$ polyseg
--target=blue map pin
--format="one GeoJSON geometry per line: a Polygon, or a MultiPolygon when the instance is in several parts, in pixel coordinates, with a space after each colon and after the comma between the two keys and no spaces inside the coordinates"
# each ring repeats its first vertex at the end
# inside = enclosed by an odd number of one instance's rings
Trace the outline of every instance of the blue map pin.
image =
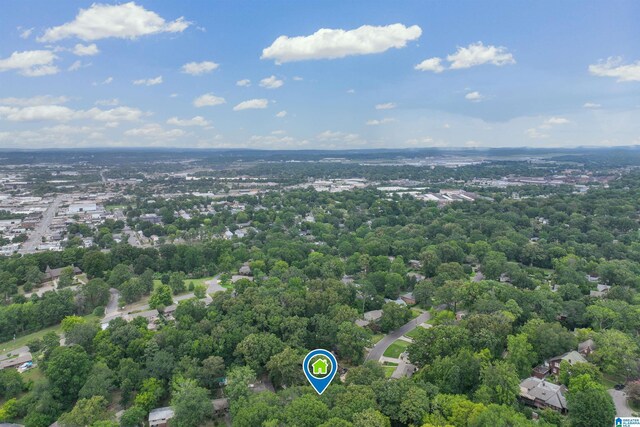
{"type": "Polygon", "coordinates": [[[331,352],[323,349],[316,349],[309,352],[304,359],[303,364],[303,372],[311,385],[320,396],[326,389],[334,378],[338,368],[337,360],[331,352]]]}

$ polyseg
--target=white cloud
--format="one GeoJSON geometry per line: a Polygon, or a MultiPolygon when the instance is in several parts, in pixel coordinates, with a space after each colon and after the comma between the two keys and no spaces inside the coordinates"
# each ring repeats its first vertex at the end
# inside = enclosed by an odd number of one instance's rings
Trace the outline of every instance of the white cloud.
{"type": "Polygon", "coordinates": [[[613,77],[618,79],[617,82],[640,81],[640,60],[630,64],[623,64],[623,61],[621,57],[610,57],[605,61],[600,61],[596,64],[589,65],[588,70],[593,75],[601,77],[613,77]]]}
{"type": "Polygon", "coordinates": [[[97,100],[95,103],[95,105],[106,106],[115,106],[119,105],[119,100],[118,98],[115,98],[111,99],[97,100]]]}
{"type": "Polygon", "coordinates": [[[95,43],[87,45],[80,44],[76,44],[72,51],[75,55],[80,56],[91,56],[95,55],[99,53],[99,49],[95,43]]]}
{"type": "Polygon", "coordinates": [[[194,98],[193,105],[196,107],[214,106],[226,103],[226,100],[222,97],[215,96],[213,93],[206,93],[195,99],[194,98]]]}
{"type": "Polygon", "coordinates": [[[571,122],[567,119],[562,117],[551,117],[545,121],[545,125],[558,125],[567,124],[571,122]]]}
{"type": "Polygon", "coordinates": [[[160,125],[156,123],[148,124],[138,128],[129,129],[123,133],[127,136],[138,136],[142,137],[151,138],[172,139],[183,136],[187,133],[180,129],[174,129],[166,130],[160,125]]]}
{"type": "Polygon", "coordinates": [[[486,46],[481,42],[477,42],[469,45],[468,47],[459,47],[456,53],[447,56],[447,60],[451,62],[450,69],[461,69],[489,63],[497,66],[501,66],[515,63],[513,56],[505,47],[498,47],[490,45],[486,46]]]}
{"type": "Polygon", "coordinates": [[[177,126],[187,127],[192,126],[201,126],[203,127],[211,124],[201,116],[196,116],[190,119],[178,119],[177,117],[173,117],[167,120],[167,124],[177,126]]]}
{"type": "Polygon", "coordinates": [[[21,75],[32,77],[55,74],[60,70],[52,63],[58,58],[52,51],[46,50],[33,50],[31,51],[24,51],[20,52],[14,51],[8,58],[0,59],[0,72],[12,70],[17,70],[21,75]]]}
{"type": "Polygon", "coordinates": [[[426,59],[420,63],[413,68],[420,71],[431,71],[435,73],[440,73],[445,70],[444,66],[441,63],[441,58],[435,57],[426,59]]]}
{"type": "Polygon", "coordinates": [[[302,81],[304,80],[303,77],[298,76],[294,76],[293,79],[295,81],[302,81]]]}
{"type": "Polygon", "coordinates": [[[421,28],[416,25],[409,27],[399,23],[386,26],[375,26],[365,25],[353,30],[333,29],[321,29],[309,36],[288,37],[284,35],[279,37],[268,47],[263,50],[261,58],[274,60],[278,63],[307,60],[343,58],[347,56],[380,53],[392,48],[402,48],[406,46],[407,42],[419,38],[422,32],[421,28]]]}
{"type": "Polygon", "coordinates": [[[321,141],[328,141],[349,142],[353,142],[359,139],[359,135],[354,133],[348,133],[337,131],[333,131],[327,130],[317,135],[316,138],[321,141]]]}
{"type": "Polygon", "coordinates": [[[119,107],[107,110],[103,110],[95,107],[88,110],[74,110],[65,106],[55,105],[33,105],[35,106],[17,107],[12,107],[0,106],[0,116],[10,121],[22,122],[25,121],[63,121],[89,119],[108,122],[125,121],[136,121],[145,115],[141,110],[129,107],[119,107]]]}
{"type": "Polygon", "coordinates": [[[530,128],[526,130],[525,129],[525,133],[529,138],[534,139],[544,139],[549,138],[549,135],[540,131],[538,128],[530,128]]]}
{"type": "Polygon", "coordinates": [[[111,5],[93,3],[88,9],[80,9],[74,20],[56,27],[48,28],[38,41],[45,42],[53,42],[72,37],[76,37],[86,41],[90,41],[113,37],[127,39],[134,39],[141,36],[166,32],[174,33],[183,31],[191,24],[181,17],[174,21],[168,22],[157,14],[138,5],[133,2],[123,4],[111,5]]]}
{"type": "Polygon", "coordinates": [[[396,108],[397,105],[395,103],[391,102],[387,103],[384,103],[375,105],[375,109],[378,110],[385,110],[392,109],[396,108]]]}
{"type": "Polygon", "coordinates": [[[151,86],[160,84],[164,81],[163,80],[162,76],[157,76],[159,77],[144,79],[134,80],[133,83],[135,85],[142,85],[151,86]]]}
{"type": "MultiPolygon", "coordinates": [[[[31,35],[34,29],[35,28],[29,28],[21,31],[20,36],[23,39],[28,39],[31,35]]],[[[19,30],[22,28],[18,28],[19,30]]]]}
{"type": "Polygon", "coordinates": [[[62,104],[67,102],[69,98],[62,96],[55,97],[48,95],[42,96],[37,96],[29,98],[17,98],[13,97],[5,98],[0,98],[0,105],[11,106],[30,106],[47,105],[62,104]]]}
{"type": "Polygon", "coordinates": [[[268,99],[252,99],[250,100],[244,101],[236,105],[233,109],[235,111],[239,111],[249,109],[262,109],[267,108],[268,104],[268,99]]]}
{"type": "Polygon", "coordinates": [[[182,72],[188,74],[196,76],[208,73],[218,68],[219,64],[209,61],[204,61],[202,62],[191,62],[183,65],[181,69],[182,72]]]}
{"type": "Polygon", "coordinates": [[[81,68],[82,64],[83,63],[79,60],[76,60],[68,69],[68,71],[75,71],[81,68]]]}
{"type": "Polygon", "coordinates": [[[272,75],[272,76],[262,79],[259,84],[262,87],[269,89],[275,89],[280,87],[284,84],[282,80],[277,79],[275,75],[272,75]]]}
{"type": "Polygon", "coordinates": [[[482,95],[477,91],[472,91],[474,92],[467,93],[464,98],[472,102],[478,102],[480,101],[485,97],[482,95]]]}
{"type": "Polygon", "coordinates": [[[385,124],[394,122],[397,120],[394,118],[384,118],[382,119],[377,120],[379,119],[368,120],[366,123],[366,125],[373,126],[385,124]]]}
{"type": "Polygon", "coordinates": [[[243,80],[238,80],[236,83],[237,86],[243,87],[247,87],[251,85],[251,81],[248,79],[241,79],[243,80]]]}
{"type": "Polygon", "coordinates": [[[354,94],[356,91],[353,89],[348,89],[346,92],[349,94],[354,94]]]}
{"type": "Polygon", "coordinates": [[[587,103],[583,104],[583,108],[594,109],[600,108],[601,106],[601,104],[590,102],[585,102],[587,103]]]}
{"type": "Polygon", "coordinates": [[[288,113],[286,113],[288,112],[284,110],[279,112],[275,115],[278,118],[282,118],[286,117],[288,113]]]}
{"type": "Polygon", "coordinates": [[[102,85],[107,85],[112,83],[114,79],[112,78],[114,77],[109,76],[103,81],[99,83],[94,81],[93,86],[102,85]]]}

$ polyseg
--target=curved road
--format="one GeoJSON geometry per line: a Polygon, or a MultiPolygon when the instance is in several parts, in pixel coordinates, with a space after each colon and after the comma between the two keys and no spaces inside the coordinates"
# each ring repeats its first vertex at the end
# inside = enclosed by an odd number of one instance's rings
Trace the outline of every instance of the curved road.
{"type": "Polygon", "coordinates": [[[378,361],[389,346],[403,335],[411,331],[426,321],[431,317],[429,312],[424,312],[416,318],[412,320],[398,329],[389,333],[377,343],[376,343],[367,356],[365,360],[371,360],[378,361]]]}
{"type": "Polygon", "coordinates": [[[626,395],[622,390],[609,389],[608,392],[611,396],[614,402],[616,410],[616,417],[633,417],[633,411],[628,405],[626,395]]]}

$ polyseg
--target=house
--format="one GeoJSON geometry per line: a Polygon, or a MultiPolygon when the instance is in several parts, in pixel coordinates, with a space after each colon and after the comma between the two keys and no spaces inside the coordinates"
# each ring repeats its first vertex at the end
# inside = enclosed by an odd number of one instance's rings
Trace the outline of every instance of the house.
{"type": "Polygon", "coordinates": [[[591,297],[600,298],[604,297],[607,294],[611,287],[607,285],[602,284],[598,284],[597,286],[597,290],[593,291],[594,290],[590,291],[590,295],[591,297]]]}
{"type": "Polygon", "coordinates": [[[535,377],[539,379],[543,379],[549,374],[550,370],[549,366],[545,363],[546,364],[539,365],[532,369],[532,376],[535,377]]]}
{"type": "MultiPolygon", "coordinates": [[[[46,267],[44,281],[49,281],[56,280],[60,277],[62,272],[64,268],[60,268],[52,269],[48,266],[46,267]]],[[[82,274],[82,270],[75,266],[72,266],[73,270],[73,274],[76,275],[82,274]]]]}
{"type": "Polygon", "coordinates": [[[28,352],[19,355],[19,356],[11,358],[0,360],[0,370],[11,368],[16,368],[28,362],[32,362],[32,356],[30,352],[28,352]]]}
{"type": "Polygon", "coordinates": [[[567,406],[564,394],[567,390],[565,386],[560,386],[538,378],[530,377],[520,383],[520,400],[525,404],[533,407],[542,409],[549,408],[565,414],[567,411],[567,406]]]}
{"type": "Polygon", "coordinates": [[[582,342],[578,344],[578,352],[585,357],[589,356],[595,349],[595,344],[593,340],[592,339],[588,339],[588,340],[582,342]]]}
{"type": "Polygon", "coordinates": [[[320,358],[313,362],[312,365],[313,375],[325,375],[328,373],[329,363],[326,359],[322,358],[320,358]]]}
{"type": "Polygon", "coordinates": [[[168,427],[168,420],[174,417],[175,413],[171,407],[163,407],[151,410],[148,417],[149,427],[168,427]]]}
{"type": "Polygon", "coordinates": [[[409,260],[408,265],[413,269],[420,270],[422,267],[422,262],[419,260],[409,260]]]}
{"type": "Polygon", "coordinates": [[[364,319],[370,322],[374,322],[379,320],[382,316],[382,310],[373,310],[364,313],[364,319]]]}
{"type": "Polygon", "coordinates": [[[409,272],[408,274],[407,272],[407,276],[411,281],[411,279],[415,281],[416,282],[420,282],[425,280],[426,278],[425,276],[419,273],[413,272],[409,272]]]}
{"type": "Polygon", "coordinates": [[[215,418],[216,417],[222,417],[226,415],[229,411],[229,400],[226,398],[219,398],[221,399],[216,399],[212,400],[213,409],[215,418]]]}
{"type": "Polygon", "coordinates": [[[588,363],[586,359],[578,352],[574,350],[566,353],[560,356],[550,359],[549,362],[550,372],[555,375],[558,375],[560,370],[560,365],[562,361],[567,361],[571,365],[578,363],[588,363]]]}
{"type": "Polygon", "coordinates": [[[406,303],[408,305],[415,305],[416,303],[416,301],[412,292],[410,292],[400,296],[400,299],[406,303]]]}
{"type": "Polygon", "coordinates": [[[249,276],[253,275],[252,274],[251,269],[249,265],[245,263],[240,267],[239,272],[240,275],[249,276]]]}

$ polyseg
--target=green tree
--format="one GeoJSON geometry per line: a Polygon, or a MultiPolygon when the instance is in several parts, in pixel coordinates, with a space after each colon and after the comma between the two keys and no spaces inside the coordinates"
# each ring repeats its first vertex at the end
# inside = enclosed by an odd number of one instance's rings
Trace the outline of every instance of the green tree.
{"type": "Polygon", "coordinates": [[[143,409],[148,413],[152,409],[156,407],[164,394],[164,386],[162,382],[155,378],[148,378],[143,381],[142,388],[135,398],[134,403],[137,406],[143,409]]]}
{"type": "Polygon", "coordinates": [[[616,330],[606,330],[596,334],[595,338],[596,348],[591,356],[594,363],[600,367],[604,373],[614,375],[620,375],[628,378],[636,375],[638,369],[636,359],[638,352],[638,346],[635,341],[623,332],[616,330]]]}
{"type": "Polygon", "coordinates": [[[0,372],[0,398],[6,399],[10,399],[19,395],[24,389],[25,385],[20,374],[16,370],[12,369],[5,369],[0,372]]]}
{"type": "Polygon", "coordinates": [[[77,345],[66,347],[58,347],[54,349],[46,363],[45,374],[51,385],[52,394],[60,400],[64,405],[70,405],[77,397],[80,390],[85,383],[91,369],[91,362],[89,357],[84,349],[77,345]]]}
{"type": "Polygon", "coordinates": [[[171,288],[166,285],[159,285],[152,293],[149,300],[149,306],[152,308],[166,307],[173,304],[173,300],[171,288]]]}
{"type": "Polygon", "coordinates": [[[235,353],[243,358],[246,364],[252,368],[256,372],[263,372],[270,358],[284,349],[284,345],[280,339],[275,335],[270,333],[255,333],[247,336],[237,345],[235,353]]]}
{"type": "Polygon", "coordinates": [[[207,393],[207,390],[198,386],[195,380],[189,379],[185,379],[177,381],[171,402],[171,406],[174,408],[175,416],[170,423],[178,427],[188,427],[202,425],[207,418],[211,416],[212,412],[212,405],[207,393]]]}
{"type": "Polygon", "coordinates": [[[99,251],[90,251],[86,252],[83,258],[82,264],[84,272],[91,278],[96,277],[102,277],[105,271],[108,267],[108,262],[107,255],[99,251]]]}
{"type": "Polygon", "coordinates": [[[533,346],[530,344],[526,335],[521,333],[517,335],[511,335],[507,337],[507,352],[508,352],[506,360],[514,365],[520,378],[524,378],[529,376],[531,372],[531,369],[535,362],[535,354],[533,351],[533,346]]]}
{"type": "Polygon", "coordinates": [[[72,286],[74,283],[74,269],[71,267],[66,267],[61,270],[60,275],[58,279],[57,286],[60,289],[72,286]]]}
{"type": "Polygon", "coordinates": [[[355,364],[361,363],[364,357],[364,349],[370,345],[371,337],[371,333],[367,330],[358,326],[351,322],[344,322],[339,325],[336,341],[337,339],[337,346],[340,356],[350,361],[355,364]]]}
{"type": "Polygon", "coordinates": [[[92,425],[97,422],[110,420],[112,414],[107,410],[108,403],[104,397],[100,396],[95,396],[89,399],[80,399],[70,412],[64,414],[59,418],[58,423],[63,427],[84,427],[92,425]]]}
{"type": "Polygon", "coordinates": [[[375,361],[367,361],[362,365],[351,368],[347,373],[345,381],[346,385],[354,384],[357,385],[371,385],[374,381],[385,379],[385,372],[381,365],[375,361]]]}
{"type": "Polygon", "coordinates": [[[277,387],[290,387],[296,385],[304,384],[304,377],[302,371],[301,362],[305,356],[300,352],[287,346],[283,351],[272,356],[267,363],[266,367],[272,382],[277,387]]]}
{"type": "Polygon", "coordinates": [[[504,361],[497,361],[486,365],[482,368],[481,375],[482,380],[480,388],[476,391],[476,398],[481,402],[487,404],[492,403],[510,405],[514,404],[519,393],[519,385],[520,381],[515,368],[511,363],[504,361]]]}
{"type": "Polygon", "coordinates": [[[120,422],[121,427],[139,427],[143,425],[147,414],[143,408],[134,405],[129,408],[125,410],[121,417],[120,422]]]}
{"type": "Polygon", "coordinates": [[[79,392],[79,398],[90,398],[94,396],[102,396],[108,401],[110,397],[110,393],[114,388],[114,375],[111,369],[103,362],[96,362],[92,368],[86,382],[79,392]]]}
{"type": "Polygon", "coordinates": [[[225,367],[224,358],[217,356],[210,356],[202,361],[202,366],[199,371],[198,377],[201,385],[209,389],[216,388],[218,385],[225,372],[225,367]]]}
{"type": "Polygon", "coordinates": [[[391,427],[390,419],[380,412],[372,408],[370,408],[354,415],[353,419],[353,423],[354,427],[391,427]]]}
{"type": "Polygon", "coordinates": [[[285,408],[284,417],[287,425],[299,427],[314,427],[328,419],[329,415],[329,410],[325,404],[317,397],[309,394],[305,394],[295,399],[285,408]]]}
{"type": "Polygon", "coordinates": [[[572,427],[580,427],[605,426],[610,425],[616,414],[615,408],[611,397],[603,387],[586,374],[572,379],[566,396],[570,422],[572,427]]]}
{"type": "Polygon", "coordinates": [[[382,316],[379,323],[381,328],[384,332],[388,332],[394,330],[407,323],[411,318],[411,311],[408,307],[400,305],[394,302],[387,302],[382,308],[382,316]]]}

